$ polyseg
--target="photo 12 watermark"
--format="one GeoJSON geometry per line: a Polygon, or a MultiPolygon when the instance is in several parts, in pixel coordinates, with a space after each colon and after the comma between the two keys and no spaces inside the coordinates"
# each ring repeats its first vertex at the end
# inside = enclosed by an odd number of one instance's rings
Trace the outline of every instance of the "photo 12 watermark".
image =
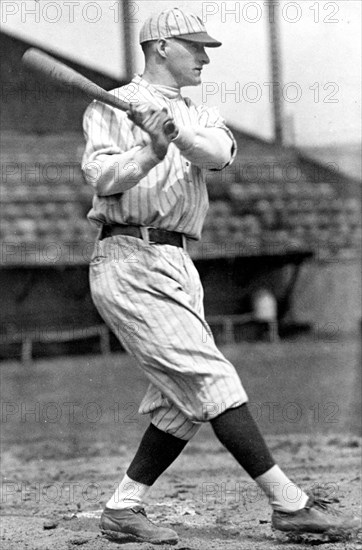
{"type": "Polygon", "coordinates": [[[79,1],[58,0],[54,1],[40,0],[25,0],[21,1],[13,0],[3,0],[0,5],[1,20],[2,24],[11,23],[17,21],[24,24],[28,23],[45,24],[56,24],[62,22],[66,23],[70,25],[80,22],[87,24],[94,25],[104,19],[110,20],[115,23],[136,24],[139,22],[138,15],[140,8],[139,2],[129,1],[125,12],[122,2],[117,0],[79,1]]]}
{"type": "Polygon", "coordinates": [[[255,82],[248,82],[244,83],[239,81],[231,82],[225,82],[207,81],[202,83],[202,102],[207,103],[211,97],[221,103],[257,103],[265,100],[271,104],[275,102],[276,92],[284,103],[294,104],[299,102],[303,99],[312,99],[314,103],[319,103],[330,104],[339,103],[339,94],[341,90],[339,84],[335,82],[314,82],[309,85],[292,82],[283,83],[270,81],[261,83],[255,82]]]}
{"type": "MultiPolygon", "coordinates": [[[[302,421],[311,424],[335,424],[339,422],[341,410],[338,404],[334,402],[317,402],[307,405],[293,401],[285,402],[273,401],[259,402],[249,401],[248,406],[254,417],[258,421],[263,420],[271,424],[284,423],[296,424],[302,421]]],[[[225,403],[208,402],[203,404],[203,414],[206,419],[221,414],[228,409],[225,403]]]]}
{"type": "Polygon", "coordinates": [[[139,419],[138,414],[139,404],[132,402],[121,402],[113,401],[106,407],[95,401],[83,402],[67,401],[51,401],[47,402],[35,401],[24,401],[20,402],[12,401],[1,401],[1,416],[0,420],[2,424],[14,423],[21,424],[61,424],[65,426],[74,425],[97,424],[104,421],[116,424],[135,424],[139,423],[139,419]]]}
{"type": "Polygon", "coordinates": [[[284,22],[291,24],[295,24],[304,19],[308,19],[316,23],[335,24],[340,22],[341,10],[344,2],[338,1],[313,1],[305,0],[297,2],[295,1],[267,1],[242,1],[236,2],[226,1],[218,2],[214,1],[208,2],[202,2],[202,18],[205,23],[216,20],[221,23],[241,23],[255,24],[265,19],[272,23],[279,17],[284,22]]]}

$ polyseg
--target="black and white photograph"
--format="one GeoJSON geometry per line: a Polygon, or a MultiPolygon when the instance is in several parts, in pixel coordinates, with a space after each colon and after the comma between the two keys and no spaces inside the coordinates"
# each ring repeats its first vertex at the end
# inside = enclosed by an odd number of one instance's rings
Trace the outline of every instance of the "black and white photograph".
{"type": "Polygon", "coordinates": [[[1,164],[0,211],[0,351],[1,437],[0,538],[2,550],[153,550],[296,550],[318,546],[323,550],[362,550],[362,404],[361,349],[362,315],[361,276],[362,229],[361,42],[362,6],[360,0],[184,0],[2,0],[0,7],[0,160],[1,164]]]}

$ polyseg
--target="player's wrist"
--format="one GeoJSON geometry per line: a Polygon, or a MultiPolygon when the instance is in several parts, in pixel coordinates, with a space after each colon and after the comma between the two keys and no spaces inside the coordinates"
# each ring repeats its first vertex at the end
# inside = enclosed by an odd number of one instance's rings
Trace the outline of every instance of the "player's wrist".
{"type": "Polygon", "coordinates": [[[155,154],[157,158],[161,161],[165,158],[166,155],[168,150],[168,145],[153,145],[152,147],[155,154]]]}
{"type": "Polygon", "coordinates": [[[184,151],[193,147],[195,142],[195,137],[196,135],[194,129],[182,126],[178,128],[178,132],[175,138],[171,140],[179,149],[179,150],[184,151]]]}
{"type": "Polygon", "coordinates": [[[152,144],[152,141],[139,150],[137,154],[137,158],[135,158],[135,161],[140,163],[143,175],[142,177],[145,175],[160,162],[161,159],[157,156],[152,144]]]}

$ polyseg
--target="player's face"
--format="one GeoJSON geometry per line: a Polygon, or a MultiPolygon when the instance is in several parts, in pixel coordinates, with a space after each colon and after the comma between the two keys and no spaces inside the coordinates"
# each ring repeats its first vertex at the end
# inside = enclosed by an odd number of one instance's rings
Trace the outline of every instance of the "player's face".
{"type": "Polygon", "coordinates": [[[168,62],[167,66],[169,71],[172,75],[175,82],[180,88],[184,86],[196,86],[201,84],[201,75],[203,67],[210,62],[210,60],[203,45],[195,42],[190,42],[174,38],[167,40],[167,58],[168,62]]]}

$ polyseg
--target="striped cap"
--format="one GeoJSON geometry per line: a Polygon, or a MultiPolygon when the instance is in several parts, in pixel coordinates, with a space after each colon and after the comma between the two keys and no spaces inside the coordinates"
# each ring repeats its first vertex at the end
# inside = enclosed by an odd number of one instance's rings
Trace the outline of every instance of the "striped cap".
{"type": "Polygon", "coordinates": [[[140,43],[165,38],[175,37],[183,40],[200,43],[208,47],[217,47],[221,46],[221,42],[217,41],[208,34],[202,20],[197,16],[189,12],[185,12],[178,8],[174,8],[149,17],[141,28],[140,35],[140,43]]]}

